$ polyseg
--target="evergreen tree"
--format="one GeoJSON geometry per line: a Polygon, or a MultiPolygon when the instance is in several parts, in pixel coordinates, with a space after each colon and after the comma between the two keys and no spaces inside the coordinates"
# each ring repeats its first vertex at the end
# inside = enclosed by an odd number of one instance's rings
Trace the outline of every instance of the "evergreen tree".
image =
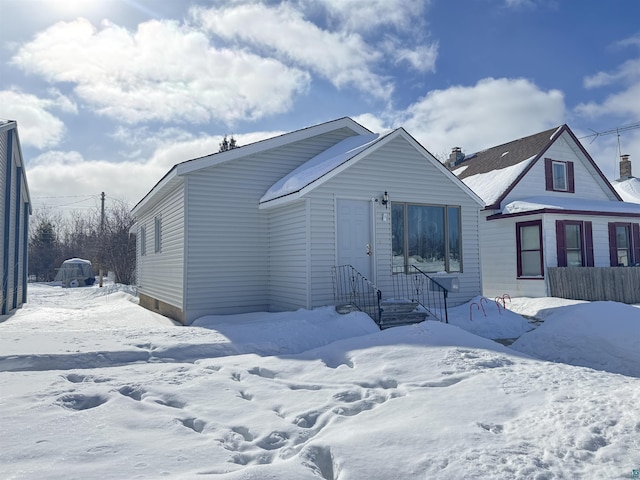
{"type": "Polygon", "coordinates": [[[237,148],[239,147],[234,137],[232,135],[228,140],[227,135],[225,135],[222,141],[219,145],[219,152],[222,152],[237,148]]]}
{"type": "Polygon", "coordinates": [[[51,281],[55,278],[58,256],[58,240],[54,225],[50,219],[45,217],[40,220],[31,236],[29,244],[29,254],[28,271],[30,275],[34,275],[38,281],[51,281]]]}

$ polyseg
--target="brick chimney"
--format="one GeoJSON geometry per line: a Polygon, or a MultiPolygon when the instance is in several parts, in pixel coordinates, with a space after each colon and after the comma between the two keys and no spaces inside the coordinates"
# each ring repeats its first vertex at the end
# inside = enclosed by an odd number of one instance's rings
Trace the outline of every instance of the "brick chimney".
{"type": "Polygon", "coordinates": [[[452,168],[458,165],[464,160],[465,156],[465,155],[460,147],[453,147],[448,159],[447,164],[449,168],[452,168]]]}
{"type": "Polygon", "coordinates": [[[620,164],[619,163],[620,176],[619,180],[624,180],[632,178],[632,165],[628,154],[623,154],[625,155],[621,155],[620,164]]]}

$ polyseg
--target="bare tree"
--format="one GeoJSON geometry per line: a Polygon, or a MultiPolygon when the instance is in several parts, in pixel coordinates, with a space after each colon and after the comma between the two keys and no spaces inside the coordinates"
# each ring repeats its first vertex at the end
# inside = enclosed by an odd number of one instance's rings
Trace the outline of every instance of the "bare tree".
{"type": "Polygon", "coordinates": [[[98,209],[74,211],[65,217],[52,215],[48,209],[40,210],[32,219],[32,224],[29,247],[29,275],[35,275],[39,281],[50,281],[55,278],[56,270],[64,260],[76,257],[90,260],[95,267],[101,266],[106,270],[113,272],[117,283],[133,283],[135,273],[135,239],[130,238],[129,231],[134,222],[129,206],[122,202],[118,202],[105,209],[104,228],[101,234],[101,215],[98,209]]]}

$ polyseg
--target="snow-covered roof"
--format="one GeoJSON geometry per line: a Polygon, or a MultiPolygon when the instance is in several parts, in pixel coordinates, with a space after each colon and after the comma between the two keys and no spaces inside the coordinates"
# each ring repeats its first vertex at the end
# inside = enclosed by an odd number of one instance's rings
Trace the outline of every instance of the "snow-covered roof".
{"type": "Polygon", "coordinates": [[[620,196],[625,202],[640,203],[640,179],[634,177],[621,181],[617,181],[611,182],[614,188],[620,196]]]}
{"type": "Polygon", "coordinates": [[[297,168],[281,179],[268,189],[264,196],[260,199],[260,203],[267,202],[299,191],[311,183],[322,177],[331,171],[368,148],[380,138],[381,134],[370,134],[366,135],[356,135],[345,139],[309,160],[297,168]]]}
{"type": "Polygon", "coordinates": [[[164,193],[175,187],[181,181],[180,177],[197,171],[201,169],[233,161],[271,149],[326,133],[344,128],[350,129],[357,135],[366,135],[372,132],[349,117],[344,117],[338,119],[286,133],[226,151],[213,153],[205,156],[185,161],[174,165],[156,185],[133,207],[132,212],[135,217],[143,209],[153,204],[163,197],[164,193]]]}
{"type": "Polygon", "coordinates": [[[506,189],[510,186],[529,165],[536,156],[534,155],[514,165],[504,168],[485,173],[481,173],[461,179],[465,184],[479,196],[482,198],[486,205],[491,205],[497,202],[506,189]]]}
{"type": "Polygon", "coordinates": [[[536,196],[514,201],[504,206],[502,210],[502,214],[512,214],[528,212],[547,209],[556,210],[605,213],[626,214],[635,216],[640,214],[640,204],[616,201],[591,200],[575,198],[561,197],[554,197],[536,196]]]}
{"type": "Polygon", "coordinates": [[[560,136],[566,134],[567,140],[573,141],[583,154],[586,161],[585,165],[603,189],[614,200],[620,200],[619,195],[612,186],[568,126],[566,124],[501,145],[466,156],[462,163],[452,167],[459,178],[484,200],[487,208],[499,208],[498,206],[533,165],[542,158],[545,153],[560,136]]]}
{"type": "Polygon", "coordinates": [[[78,258],[72,258],[64,261],[63,264],[87,264],[91,265],[91,263],[89,260],[78,258]]]}

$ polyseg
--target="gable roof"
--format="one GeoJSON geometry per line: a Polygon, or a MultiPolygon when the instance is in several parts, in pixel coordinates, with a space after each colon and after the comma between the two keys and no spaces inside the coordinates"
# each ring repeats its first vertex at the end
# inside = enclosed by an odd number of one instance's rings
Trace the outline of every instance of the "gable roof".
{"type": "Polygon", "coordinates": [[[345,139],[309,160],[274,184],[260,200],[260,208],[269,208],[285,204],[298,199],[324,183],[349,167],[377,150],[393,139],[400,137],[409,142],[423,158],[439,170],[464,192],[480,205],[484,205],[482,199],[466,185],[460,181],[440,162],[432,155],[403,128],[398,128],[383,134],[377,134],[361,135],[345,139]]]}
{"type": "Polygon", "coordinates": [[[371,134],[372,132],[349,117],[344,117],[276,136],[222,152],[218,152],[179,163],[173,166],[139,202],[131,209],[134,215],[166,189],[170,189],[181,181],[180,177],[187,174],[192,173],[201,169],[236,160],[254,154],[326,133],[344,128],[351,129],[355,135],[362,135],[371,134]]]}
{"type": "Polygon", "coordinates": [[[453,172],[476,192],[485,201],[487,210],[497,208],[508,194],[562,134],[566,133],[583,154],[607,188],[618,201],[620,197],[568,126],[564,124],[559,126],[466,156],[461,163],[452,168],[453,172]]]}
{"type": "Polygon", "coordinates": [[[380,138],[380,134],[371,134],[367,135],[359,135],[346,138],[333,146],[317,155],[294,170],[270,187],[260,200],[261,204],[296,193],[308,186],[368,148],[380,138]]]}

